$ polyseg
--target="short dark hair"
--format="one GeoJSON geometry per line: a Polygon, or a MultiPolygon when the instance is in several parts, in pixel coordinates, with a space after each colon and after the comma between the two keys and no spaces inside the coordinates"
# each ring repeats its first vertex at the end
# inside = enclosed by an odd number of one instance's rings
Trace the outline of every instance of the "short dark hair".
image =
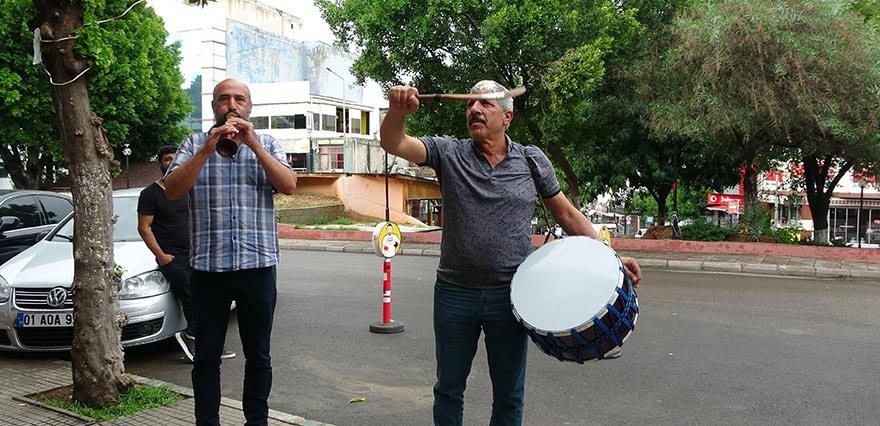
{"type": "Polygon", "coordinates": [[[157,161],[161,161],[162,157],[170,153],[176,153],[178,149],[178,147],[168,145],[170,146],[164,146],[160,148],[158,152],[157,161]]]}

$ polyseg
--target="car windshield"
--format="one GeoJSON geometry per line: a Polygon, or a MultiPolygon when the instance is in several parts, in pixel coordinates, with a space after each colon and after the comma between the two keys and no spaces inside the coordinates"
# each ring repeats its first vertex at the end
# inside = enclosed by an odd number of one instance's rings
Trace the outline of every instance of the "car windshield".
{"type": "MultiPolygon", "coordinates": [[[[134,196],[130,197],[114,197],[113,200],[115,222],[113,236],[114,242],[135,241],[140,241],[141,238],[137,230],[137,207],[138,197],[134,196]]],[[[61,225],[61,227],[53,234],[52,241],[72,241],[74,228],[74,221],[72,217],[61,225]]]]}

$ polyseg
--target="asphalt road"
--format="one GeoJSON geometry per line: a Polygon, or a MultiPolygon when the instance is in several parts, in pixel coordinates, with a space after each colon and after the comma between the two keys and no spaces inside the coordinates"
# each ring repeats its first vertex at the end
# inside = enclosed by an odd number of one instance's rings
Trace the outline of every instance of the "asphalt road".
{"type": "MultiPolygon", "coordinates": [[[[880,348],[880,286],[859,281],[802,279],[723,274],[647,271],[639,293],[640,312],[637,329],[624,346],[622,358],[581,365],[560,362],[531,347],[529,361],[524,424],[529,425],[810,425],[875,424],[880,417],[878,352],[880,348]]],[[[279,268],[279,298],[273,337],[274,384],[269,407],[310,419],[342,426],[430,424],[434,368],[431,300],[436,257],[399,256],[392,260],[393,319],[404,323],[405,331],[395,335],[370,334],[368,325],[381,319],[382,260],[375,255],[285,250],[279,268]],[[353,397],[365,397],[364,402],[348,403],[353,397]]],[[[190,369],[173,340],[126,353],[126,368],[132,373],[191,387],[190,369]]],[[[466,425],[488,424],[492,396],[483,348],[478,353],[466,391],[465,420],[466,425]]],[[[223,396],[240,399],[244,361],[233,317],[228,342],[240,355],[223,363],[223,396]]]]}

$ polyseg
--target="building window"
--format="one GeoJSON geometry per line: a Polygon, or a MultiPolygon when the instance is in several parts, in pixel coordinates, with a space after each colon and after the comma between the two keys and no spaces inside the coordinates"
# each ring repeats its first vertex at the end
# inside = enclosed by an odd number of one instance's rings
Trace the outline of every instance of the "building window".
{"type": "Polygon", "coordinates": [[[344,117],[343,119],[344,113],[344,112],[342,108],[337,108],[337,112],[336,115],[337,119],[336,124],[336,131],[345,133],[345,131],[343,127],[344,117]]]}
{"type": "Polygon", "coordinates": [[[306,129],[306,116],[302,114],[295,115],[275,116],[271,117],[272,125],[272,129],[306,129]]]}
{"type": "Polygon", "coordinates": [[[308,160],[309,156],[308,153],[287,153],[286,157],[289,164],[294,170],[308,170],[308,160]]]}
{"type": "Polygon", "coordinates": [[[344,167],[344,149],[342,145],[326,145],[322,146],[319,146],[319,170],[342,170],[344,167]]]}
{"type": "Polygon", "coordinates": [[[361,120],[358,118],[352,118],[351,123],[351,129],[352,133],[358,134],[362,134],[361,129],[361,120]]]}
{"type": "Polygon", "coordinates": [[[320,130],[333,131],[337,131],[336,124],[336,117],[333,115],[325,115],[321,114],[321,126],[320,130]]]}
{"type": "Polygon", "coordinates": [[[293,128],[293,116],[272,116],[271,119],[273,129],[288,129],[293,128]]]}
{"type": "Polygon", "coordinates": [[[293,119],[294,121],[293,120],[294,129],[306,129],[307,127],[307,123],[306,116],[303,114],[296,114],[293,119]]]}
{"type": "Polygon", "coordinates": [[[255,129],[269,129],[269,117],[250,117],[250,120],[253,124],[255,129]]]}

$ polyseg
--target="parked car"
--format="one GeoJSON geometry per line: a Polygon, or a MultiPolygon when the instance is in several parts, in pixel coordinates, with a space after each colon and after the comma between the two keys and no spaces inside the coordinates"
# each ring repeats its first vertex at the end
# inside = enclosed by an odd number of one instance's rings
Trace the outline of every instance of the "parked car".
{"type": "Polygon", "coordinates": [[[71,197],[49,191],[0,189],[0,265],[34,244],[57,224],[72,212],[73,208],[71,197]]]}
{"type": "MultiPolygon", "coordinates": [[[[47,236],[0,267],[0,350],[27,351],[68,351],[71,345],[73,329],[72,295],[70,289],[74,274],[73,245],[74,216],[70,214],[58,224],[47,236]]],[[[158,269],[155,259],[137,232],[137,204],[140,188],[113,192],[114,214],[117,218],[113,233],[115,262],[123,271],[121,288],[118,294],[119,305],[129,318],[122,331],[122,346],[128,347],[162,340],[185,328],[185,320],[178,302],[170,291],[169,284],[158,269]]]]}

